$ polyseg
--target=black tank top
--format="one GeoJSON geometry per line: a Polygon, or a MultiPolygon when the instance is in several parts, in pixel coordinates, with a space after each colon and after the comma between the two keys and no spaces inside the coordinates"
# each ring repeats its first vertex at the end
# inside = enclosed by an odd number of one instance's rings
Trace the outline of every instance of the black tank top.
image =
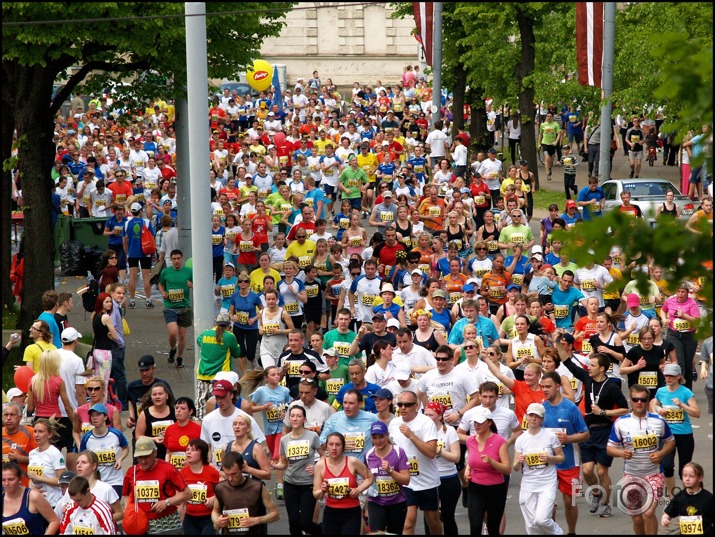
{"type": "Polygon", "coordinates": [[[101,318],[103,314],[94,314],[92,321],[92,325],[94,336],[94,348],[102,350],[111,350],[112,346],[112,341],[109,337],[109,328],[103,324],[101,318]]]}
{"type": "Polygon", "coordinates": [[[674,206],[673,210],[668,210],[665,203],[663,203],[663,207],[661,213],[661,215],[668,215],[672,216],[677,217],[677,207],[674,203],[674,206]]]}
{"type": "MultiPolygon", "coordinates": [[[[157,430],[154,430],[154,424],[157,422],[169,422],[173,423],[176,421],[174,408],[169,405],[170,412],[168,416],[160,418],[153,416],[149,411],[150,407],[147,407],[144,411],[146,423],[146,430],[145,435],[150,437],[163,436],[167,425],[165,427],[163,423],[157,425],[157,430]],[[160,426],[163,430],[159,430],[160,426]]],[[[165,459],[166,453],[166,447],[162,444],[157,443],[157,458],[161,459],[165,459]]]]}
{"type": "Polygon", "coordinates": [[[432,352],[435,352],[439,346],[439,345],[434,335],[434,330],[428,339],[429,340],[423,341],[419,341],[417,338],[417,334],[413,335],[413,340],[414,344],[421,346],[432,352]]]}
{"type": "Polygon", "coordinates": [[[400,228],[399,222],[395,222],[395,227],[397,232],[401,234],[403,238],[402,242],[405,247],[409,250],[411,250],[413,246],[411,238],[412,230],[412,226],[411,222],[408,222],[407,228],[400,228]]]}
{"type": "Polygon", "coordinates": [[[531,175],[528,171],[525,178],[522,173],[523,170],[519,170],[519,176],[522,180],[524,184],[525,185],[529,187],[529,190],[526,194],[527,198],[529,198],[533,197],[533,187],[531,177],[531,175]]]}
{"type": "Polygon", "coordinates": [[[455,240],[461,241],[462,250],[464,246],[464,238],[465,234],[462,225],[458,225],[459,229],[458,233],[452,233],[449,228],[449,226],[446,226],[446,230],[448,238],[448,242],[451,242],[455,240]]]}

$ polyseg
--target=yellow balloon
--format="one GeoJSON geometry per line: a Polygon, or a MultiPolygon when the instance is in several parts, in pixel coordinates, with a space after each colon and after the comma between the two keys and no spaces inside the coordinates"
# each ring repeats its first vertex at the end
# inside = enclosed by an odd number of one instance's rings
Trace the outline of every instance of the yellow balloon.
{"type": "Polygon", "coordinates": [[[248,84],[257,91],[264,91],[270,88],[272,82],[273,72],[273,66],[264,60],[259,59],[254,61],[253,68],[246,71],[246,76],[248,84]]]}

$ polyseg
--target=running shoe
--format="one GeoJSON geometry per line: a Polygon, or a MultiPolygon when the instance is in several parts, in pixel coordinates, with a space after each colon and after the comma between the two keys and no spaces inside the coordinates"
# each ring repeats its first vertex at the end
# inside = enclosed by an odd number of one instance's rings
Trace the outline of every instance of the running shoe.
{"type": "Polygon", "coordinates": [[[145,306],[146,309],[154,309],[155,307],[154,303],[150,300],[147,300],[145,306]]]}
{"type": "Polygon", "coordinates": [[[175,356],[177,352],[177,349],[170,349],[169,353],[168,362],[170,364],[174,363],[175,359],[175,356]]]}
{"type": "Polygon", "coordinates": [[[177,357],[176,360],[176,367],[179,368],[184,368],[183,359],[182,357],[177,357]]]}
{"type": "Polygon", "coordinates": [[[635,171],[631,170],[629,177],[632,178],[634,177],[634,172],[635,171]]]}
{"type": "Polygon", "coordinates": [[[612,517],[613,515],[611,508],[608,504],[604,504],[600,506],[599,517],[604,518],[612,517]]]}
{"type": "Polygon", "coordinates": [[[130,300],[129,304],[129,308],[131,309],[135,309],[136,308],[136,304],[134,300],[130,300]]]}
{"type": "Polygon", "coordinates": [[[594,514],[598,511],[601,499],[601,493],[597,494],[591,494],[591,496],[588,500],[589,506],[589,512],[593,514],[594,514]]]}
{"type": "Polygon", "coordinates": [[[547,181],[551,181],[552,179],[552,175],[553,174],[549,173],[547,175],[547,181]]]}
{"type": "Polygon", "coordinates": [[[276,486],[276,499],[278,500],[282,500],[284,499],[283,488],[283,484],[279,482],[276,486]]]}

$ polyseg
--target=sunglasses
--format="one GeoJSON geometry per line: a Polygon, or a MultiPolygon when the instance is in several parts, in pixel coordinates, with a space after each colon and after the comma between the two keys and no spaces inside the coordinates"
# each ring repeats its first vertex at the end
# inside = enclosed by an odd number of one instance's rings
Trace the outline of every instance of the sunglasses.
{"type": "Polygon", "coordinates": [[[447,362],[451,360],[449,357],[435,357],[435,360],[438,362],[447,362]]]}
{"type": "Polygon", "coordinates": [[[631,402],[636,403],[647,403],[648,401],[648,397],[631,397],[631,402]]]}
{"type": "Polygon", "coordinates": [[[487,355],[490,356],[495,356],[498,355],[494,352],[487,352],[487,355]]]}
{"type": "Polygon", "coordinates": [[[476,251],[486,251],[489,250],[485,247],[478,247],[477,246],[476,251]]]}
{"type": "Polygon", "coordinates": [[[464,346],[465,351],[466,350],[470,350],[475,349],[478,347],[475,345],[468,345],[464,346]]]}
{"type": "Polygon", "coordinates": [[[311,374],[312,372],[312,370],[299,370],[299,373],[302,374],[311,374]]]}
{"type": "Polygon", "coordinates": [[[249,280],[239,280],[238,283],[249,283],[249,280]]]}
{"type": "Polygon", "coordinates": [[[400,408],[409,408],[415,405],[417,403],[411,402],[408,403],[400,402],[395,405],[400,408]]]}
{"type": "Polygon", "coordinates": [[[92,392],[101,390],[101,387],[88,387],[85,389],[89,392],[92,392]]]}

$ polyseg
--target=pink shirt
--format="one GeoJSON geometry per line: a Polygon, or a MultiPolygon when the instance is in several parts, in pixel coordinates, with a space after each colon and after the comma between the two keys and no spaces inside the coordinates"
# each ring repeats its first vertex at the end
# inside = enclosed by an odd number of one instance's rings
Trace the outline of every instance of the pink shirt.
{"type": "Polygon", "coordinates": [[[63,381],[61,377],[57,376],[53,376],[49,380],[45,382],[44,391],[44,399],[39,401],[37,392],[33,390],[35,407],[36,407],[35,414],[36,417],[50,417],[54,416],[59,419],[61,416],[61,412],[59,406],[60,386],[63,381]]]}
{"type": "Polygon", "coordinates": [[[695,328],[692,324],[685,320],[676,316],[676,312],[680,310],[687,315],[698,318],[700,317],[700,311],[696,301],[689,297],[682,303],[678,301],[677,296],[672,296],[663,303],[662,311],[666,313],[668,317],[668,328],[676,332],[694,332],[695,328]]]}
{"type": "Polygon", "coordinates": [[[476,436],[469,437],[466,442],[469,454],[467,463],[471,469],[471,482],[482,485],[497,485],[504,482],[504,475],[493,467],[490,463],[482,462],[481,455],[487,455],[498,462],[502,462],[499,456],[499,449],[506,441],[500,434],[493,433],[487,440],[483,451],[479,451],[478,444],[476,436]]]}

